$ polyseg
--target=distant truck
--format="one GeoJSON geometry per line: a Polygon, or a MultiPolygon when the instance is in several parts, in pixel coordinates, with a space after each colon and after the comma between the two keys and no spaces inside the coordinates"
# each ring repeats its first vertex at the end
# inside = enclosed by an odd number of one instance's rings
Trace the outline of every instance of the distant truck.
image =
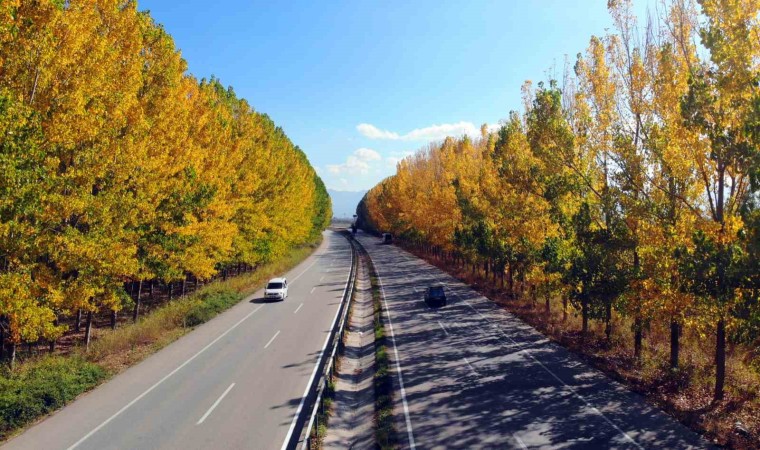
{"type": "Polygon", "coordinates": [[[393,240],[392,235],[391,233],[383,233],[382,236],[382,243],[385,244],[392,244],[393,240]]]}

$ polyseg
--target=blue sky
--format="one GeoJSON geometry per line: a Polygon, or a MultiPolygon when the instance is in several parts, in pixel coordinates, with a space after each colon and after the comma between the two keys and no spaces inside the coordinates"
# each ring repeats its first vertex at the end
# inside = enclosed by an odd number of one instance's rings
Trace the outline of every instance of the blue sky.
{"type": "MultiPolygon", "coordinates": [[[[226,85],[231,85],[259,111],[267,113],[309,157],[329,188],[340,190],[365,190],[395,171],[395,160],[447,134],[460,135],[485,123],[495,124],[521,105],[520,87],[525,80],[540,81],[553,71],[560,75],[566,55],[572,60],[587,47],[591,34],[603,34],[612,24],[606,9],[606,0],[478,1],[315,1],[185,0],[139,0],[139,9],[150,10],[154,18],[165,26],[188,62],[190,70],[197,77],[217,76],[226,85]]],[[[636,0],[636,9],[643,13],[649,0],[636,0]]]]}

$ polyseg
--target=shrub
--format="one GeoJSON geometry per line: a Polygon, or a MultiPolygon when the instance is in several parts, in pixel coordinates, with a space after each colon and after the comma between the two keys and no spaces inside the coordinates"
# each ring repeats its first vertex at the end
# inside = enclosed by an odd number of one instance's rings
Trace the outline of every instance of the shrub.
{"type": "Polygon", "coordinates": [[[19,370],[12,372],[6,369],[0,372],[0,439],[5,439],[11,431],[63,406],[73,400],[80,394],[99,384],[108,375],[104,369],[79,357],[70,357],[50,356],[22,365],[19,370]]]}
{"type": "Polygon", "coordinates": [[[204,323],[241,300],[241,294],[235,291],[227,289],[212,289],[202,292],[198,296],[198,301],[190,308],[185,317],[185,326],[192,327],[204,323]]]}

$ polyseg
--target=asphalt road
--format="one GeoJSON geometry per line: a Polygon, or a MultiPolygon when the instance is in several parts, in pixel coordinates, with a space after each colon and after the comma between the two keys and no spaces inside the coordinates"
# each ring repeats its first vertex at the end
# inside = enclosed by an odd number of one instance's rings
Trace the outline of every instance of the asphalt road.
{"type": "Polygon", "coordinates": [[[237,449],[278,449],[283,445],[334,321],[350,271],[351,258],[349,242],[337,233],[326,231],[322,245],[312,256],[285,275],[289,281],[289,296],[284,302],[264,303],[260,291],[102,386],[84,396],[4,445],[3,449],[205,449],[214,448],[237,449]]]}
{"type": "Polygon", "coordinates": [[[381,245],[379,239],[359,232],[358,238],[370,255],[379,274],[384,292],[395,344],[390,354],[401,377],[396,372],[396,423],[403,448],[549,448],[578,449],[705,448],[709,445],[697,435],[619,384],[582,362],[563,348],[550,342],[534,329],[435,267],[394,246],[381,245]],[[449,304],[441,309],[431,309],[423,302],[423,290],[428,284],[445,283],[449,304]]]}

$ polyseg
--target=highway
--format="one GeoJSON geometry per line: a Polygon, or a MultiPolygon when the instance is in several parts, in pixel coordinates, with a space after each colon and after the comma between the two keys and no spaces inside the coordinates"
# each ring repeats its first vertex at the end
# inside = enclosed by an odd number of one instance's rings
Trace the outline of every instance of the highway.
{"type": "Polygon", "coordinates": [[[396,389],[394,417],[402,448],[475,448],[650,449],[709,448],[707,442],[635,394],[584,363],[563,348],[550,342],[542,335],[467,286],[420,259],[394,246],[380,244],[380,239],[360,232],[358,238],[370,255],[380,278],[390,321],[386,322],[386,334],[391,335],[391,349],[396,389]],[[430,309],[423,301],[423,288],[434,283],[445,284],[449,303],[441,309],[430,309]]]}
{"type": "Polygon", "coordinates": [[[288,273],[289,297],[283,302],[270,303],[262,301],[263,292],[258,292],[137,365],[130,368],[5,444],[2,449],[203,449],[214,448],[237,449],[280,449],[294,423],[294,419],[336,316],[349,274],[351,262],[350,245],[344,237],[332,231],[325,231],[323,243],[314,254],[288,273]]]}

